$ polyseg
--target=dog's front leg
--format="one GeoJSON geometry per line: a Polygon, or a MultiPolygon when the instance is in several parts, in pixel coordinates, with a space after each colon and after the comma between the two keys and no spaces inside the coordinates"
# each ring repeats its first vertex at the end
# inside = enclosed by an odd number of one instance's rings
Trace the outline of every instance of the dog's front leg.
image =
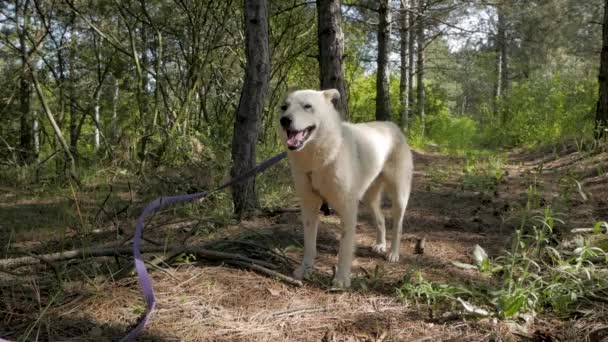
{"type": "Polygon", "coordinates": [[[311,194],[301,199],[301,211],[304,230],[304,254],[302,263],[294,272],[294,277],[300,279],[309,276],[313,269],[314,259],[316,255],[316,239],[319,220],[319,206],[322,202],[320,198],[311,194]]]}
{"type": "Polygon", "coordinates": [[[354,202],[352,203],[345,203],[341,213],[342,232],[339,249],[338,260],[338,265],[336,275],[333,281],[334,286],[338,288],[343,288],[350,287],[352,260],[354,255],[355,243],[358,202],[354,202]]]}

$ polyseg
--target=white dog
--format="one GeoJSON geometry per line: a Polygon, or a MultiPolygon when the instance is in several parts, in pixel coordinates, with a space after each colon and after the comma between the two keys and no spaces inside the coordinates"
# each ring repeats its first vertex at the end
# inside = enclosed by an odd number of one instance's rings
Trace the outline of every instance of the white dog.
{"type": "Polygon", "coordinates": [[[287,95],[279,116],[279,134],[289,150],[288,155],[296,191],[300,201],[304,230],[304,255],[302,265],[296,269],[294,276],[300,279],[311,273],[316,252],[316,239],[320,206],[323,200],[330,204],[341,218],[342,227],[336,276],[333,282],[335,287],[349,287],[352,261],[355,244],[355,233],[359,200],[369,205],[375,219],[377,235],[373,251],[383,253],[387,250],[384,218],[381,209],[382,189],[386,190],[392,202],[393,232],[392,244],[387,256],[388,262],[397,262],[399,258],[401,233],[404,216],[410,193],[413,170],[412,153],[401,130],[391,122],[376,122],[353,124],[342,121],[333,104],[340,96],[336,89],[322,91],[306,90],[294,91],[287,95]]]}

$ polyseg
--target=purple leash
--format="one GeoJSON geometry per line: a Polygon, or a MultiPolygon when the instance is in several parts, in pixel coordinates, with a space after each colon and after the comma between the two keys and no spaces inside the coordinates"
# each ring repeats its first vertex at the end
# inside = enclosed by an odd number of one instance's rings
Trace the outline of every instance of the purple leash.
{"type": "MultiPolygon", "coordinates": [[[[147,204],[136,223],[136,228],[133,240],[133,252],[135,267],[136,271],[143,295],[146,301],[146,308],[145,312],[141,317],[139,323],[123,338],[119,341],[134,341],[142,332],[149,320],[154,310],[156,303],[156,299],[151,280],[145,266],[145,264],[140,252],[140,243],[146,217],[158,209],[177,203],[191,201],[205,197],[211,193],[218,191],[256,175],[264,171],[277,163],[285,157],[287,153],[284,151],[261,163],[252,169],[234,178],[213,190],[185,195],[180,195],[165,197],[160,197],[147,204]]],[[[7,340],[0,337],[0,342],[12,342],[7,340]]]]}
{"type": "Polygon", "coordinates": [[[287,153],[284,151],[259,164],[254,168],[234,178],[215,189],[208,191],[185,195],[180,195],[165,197],[160,197],[148,204],[139,217],[136,224],[136,230],[133,239],[133,253],[136,271],[143,295],[146,301],[146,310],[136,327],[131,330],[121,341],[134,341],[142,332],[149,320],[154,310],[156,303],[156,299],[151,280],[145,266],[139,247],[146,217],[158,209],[175,203],[191,201],[205,197],[211,193],[221,190],[234,184],[242,181],[264,171],[277,163],[285,157],[287,153]]]}

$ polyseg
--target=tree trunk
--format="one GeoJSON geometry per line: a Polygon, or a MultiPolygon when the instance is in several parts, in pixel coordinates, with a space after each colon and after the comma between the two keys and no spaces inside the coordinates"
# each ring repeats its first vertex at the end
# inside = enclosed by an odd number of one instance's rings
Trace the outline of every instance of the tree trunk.
{"type": "Polygon", "coordinates": [[[422,136],[424,136],[425,132],[425,99],[424,76],[424,47],[425,43],[424,28],[424,22],[425,0],[419,0],[418,9],[419,14],[417,18],[416,29],[417,51],[417,102],[417,114],[420,118],[422,136]]]}
{"type": "MultiPolygon", "coordinates": [[[[245,0],[245,46],[247,60],[244,84],[235,118],[232,145],[232,152],[233,166],[230,173],[234,177],[254,167],[256,163],[256,147],[260,117],[263,112],[265,99],[268,87],[270,71],[269,32],[268,4],[267,0],[245,0]]],[[[241,217],[257,208],[257,197],[255,191],[255,178],[250,178],[233,186],[232,196],[236,215],[241,217]]]]}
{"type": "Polygon", "coordinates": [[[17,1],[15,7],[16,16],[19,23],[20,29],[18,29],[19,46],[21,62],[21,69],[19,93],[20,108],[20,134],[19,153],[21,162],[28,165],[33,159],[33,139],[32,128],[33,126],[31,108],[31,96],[32,90],[31,85],[30,74],[28,70],[29,54],[27,43],[27,31],[29,26],[28,1],[21,3],[17,1]]]}
{"type": "MultiPolygon", "coordinates": [[[[410,119],[413,117],[415,105],[414,88],[415,62],[415,40],[416,42],[414,28],[415,30],[415,16],[414,11],[410,10],[408,13],[408,19],[410,28],[408,31],[408,49],[409,53],[408,58],[408,63],[409,67],[408,72],[408,82],[409,86],[408,93],[408,101],[409,99],[408,108],[409,111],[408,116],[410,119]]],[[[416,9],[416,0],[409,0],[409,9],[416,9]]]]}
{"type": "MultiPolygon", "coordinates": [[[[498,103],[500,99],[508,89],[508,63],[506,31],[506,20],[502,6],[498,4],[497,8],[497,30],[495,47],[496,59],[496,79],[494,91],[494,112],[498,115],[498,103]]],[[[505,117],[502,117],[503,121],[507,121],[505,117]]]]}
{"type": "Polygon", "coordinates": [[[596,138],[600,138],[608,136],[608,59],[608,0],[604,0],[604,16],[602,28],[602,45],[600,61],[600,67],[598,80],[599,86],[599,97],[596,112],[596,138]]]}
{"type": "Polygon", "coordinates": [[[342,113],[344,118],[348,118],[347,97],[348,96],[345,81],[345,74],[343,62],[344,46],[344,39],[341,27],[341,0],[317,0],[319,61],[321,89],[337,89],[341,95],[336,108],[342,113]]]}
{"type": "Polygon", "coordinates": [[[377,36],[378,48],[377,64],[376,95],[376,120],[383,121],[391,121],[390,102],[390,75],[389,62],[390,26],[391,18],[390,5],[389,0],[379,0],[379,20],[377,36]]]}
{"type": "Polygon", "coordinates": [[[30,65],[28,65],[33,82],[36,93],[44,111],[54,131],[56,136],[60,143],[70,167],[69,172],[70,177],[80,185],[76,169],[76,163],[69,146],[62,133],[47,102],[43,92],[36,76],[34,68],[30,65]]]}
{"type": "Polygon", "coordinates": [[[68,110],[69,114],[69,125],[70,147],[71,156],[77,161],[78,159],[78,151],[79,127],[76,105],[76,88],[75,83],[77,79],[75,75],[76,71],[74,67],[75,61],[75,47],[70,44],[68,45],[69,53],[68,67],[69,73],[69,84],[68,88],[69,106],[68,110]]]}
{"type": "Polygon", "coordinates": [[[32,129],[33,133],[34,154],[34,158],[37,164],[40,162],[40,127],[37,113],[33,112],[33,125],[32,129]]]}
{"type": "Polygon", "coordinates": [[[119,90],[119,80],[114,75],[114,89],[112,101],[112,120],[111,118],[112,143],[117,144],[120,137],[120,129],[118,123],[118,112],[119,90]]]}
{"type": "Polygon", "coordinates": [[[401,106],[400,111],[400,127],[406,130],[409,122],[409,90],[410,86],[409,79],[409,54],[412,53],[408,50],[409,46],[409,16],[405,9],[409,9],[409,0],[400,0],[400,7],[401,11],[400,16],[400,32],[401,36],[400,43],[400,102],[401,106]]]}
{"type": "Polygon", "coordinates": [[[100,101],[101,91],[97,91],[95,95],[94,104],[94,119],[95,123],[94,132],[94,148],[96,152],[99,149],[100,145],[100,101]]]}

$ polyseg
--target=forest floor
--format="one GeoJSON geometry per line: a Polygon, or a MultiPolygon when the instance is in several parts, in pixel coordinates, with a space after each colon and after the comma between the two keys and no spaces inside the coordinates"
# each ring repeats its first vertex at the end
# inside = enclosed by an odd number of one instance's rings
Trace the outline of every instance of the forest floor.
{"type": "MultiPolygon", "coordinates": [[[[400,298],[397,291],[405,276],[420,272],[424,279],[463,286],[496,281],[474,270],[457,267],[451,262],[473,263],[472,250],[477,243],[493,258],[503,255],[518,224],[518,213],[527,205],[529,185],[535,184],[542,206],[549,205],[561,209],[561,235],[566,236],[571,228],[592,226],[597,220],[608,220],[608,154],[605,148],[582,152],[571,146],[558,150],[515,151],[505,155],[497,183],[488,182],[488,174],[464,172],[469,163],[464,158],[428,152],[415,154],[415,179],[402,241],[400,263],[390,264],[370,250],[375,234],[368,211],[362,206],[358,227],[352,289],[338,292],[330,291],[329,286],[338,246],[339,220],[335,215],[321,217],[315,276],[302,287],[295,287],[251,271],[227,265],[183,257],[149,268],[158,300],[157,308],[142,340],[167,341],[201,341],[205,340],[256,341],[580,341],[601,339],[600,329],[608,327],[608,304],[599,302],[592,307],[591,314],[560,319],[548,313],[503,320],[465,316],[459,304],[438,312],[422,302],[400,298]],[[414,254],[414,243],[421,238],[427,239],[424,254],[414,254]]],[[[107,257],[0,270],[0,336],[10,339],[40,340],[109,341],[119,339],[143,312],[144,304],[137,281],[128,266],[130,258],[107,257]],[[127,270],[117,273],[117,264],[127,270]]],[[[124,184],[115,184],[111,201],[91,187],[89,191],[68,189],[63,194],[31,196],[31,191],[9,187],[0,188],[0,239],[5,257],[53,252],[82,246],[84,241],[92,248],[122,245],[128,247],[137,213],[147,199],[134,193],[124,184]],[[98,223],[83,238],[77,224],[94,216],[98,223]],[[130,200],[134,203],[127,218],[120,219],[121,210],[130,200]],[[58,228],[68,214],[73,227],[58,228]],[[98,219],[111,211],[115,219],[98,219]]],[[[302,252],[302,229],[298,213],[293,211],[298,201],[294,198],[279,210],[264,213],[240,223],[211,228],[221,223],[191,217],[178,210],[167,210],[155,216],[147,228],[147,240],[173,244],[186,241],[188,245],[199,245],[226,239],[244,241],[285,254],[289,259],[300,260],[302,252]]],[[[386,210],[387,227],[391,227],[390,210],[386,210]]]]}

